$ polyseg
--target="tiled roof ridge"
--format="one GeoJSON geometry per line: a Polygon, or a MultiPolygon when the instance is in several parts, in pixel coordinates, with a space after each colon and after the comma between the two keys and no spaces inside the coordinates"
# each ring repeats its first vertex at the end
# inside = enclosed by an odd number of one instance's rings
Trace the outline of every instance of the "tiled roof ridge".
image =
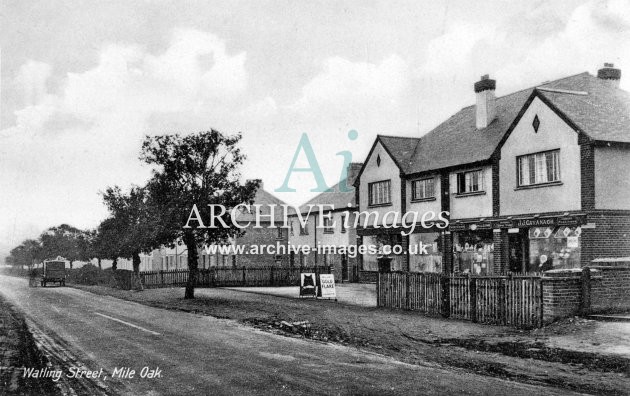
{"type": "Polygon", "coordinates": [[[395,138],[408,139],[420,139],[420,137],[407,136],[393,135],[389,135],[377,134],[377,137],[395,138]]]}
{"type": "MultiPolygon", "coordinates": [[[[574,78],[581,75],[588,75],[594,78],[597,78],[591,74],[587,71],[582,71],[584,72],[577,73],[573,75],[563,77],[553,80],[545,81],[541,83],[532,86],[508,93],[504,95],[496,97],[496,100],[504,99],[509,97],[515,95],[522,93],[526,91],[533,90],[539,87],[562,81],[567,79],[574,78]]],[[[467,106],[461,107],[460,111],[473,107],[477,104],[474,103],[467,106]]],[[[458,111],[451,115],[448,119],[452,118],[453,116],[457,115],[458,111]]],[[[429,133],[430,131],[426,132],[429,133]]]]}

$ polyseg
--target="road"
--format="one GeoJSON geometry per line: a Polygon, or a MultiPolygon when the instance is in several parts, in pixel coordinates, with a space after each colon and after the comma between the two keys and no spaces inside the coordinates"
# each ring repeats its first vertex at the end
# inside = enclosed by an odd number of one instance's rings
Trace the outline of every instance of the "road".
{"type": "Polygon", "coordinates": [[[135,303],[98,295],[67,287],[29,288],[26,280],[0,276],[0,292],[25,315],[35,337],[51,358],[54,367],[69,375],[72,367],[103,372],[98,379],[67,379],[63,382],[66,393],[143,395],[278,394],[458,394],[497,395],[570,394],[562,390],[512,382],[430,364],[411,365],[353,348],[294,338],[264,332],[241,325],[233,321],[149,307],[135,303]],[[128,367],[136,372],[134,378],[113,378],[114,370],[128,367]],[[160,371],[160,378],[139,378],[143,367],[160,371]]]}

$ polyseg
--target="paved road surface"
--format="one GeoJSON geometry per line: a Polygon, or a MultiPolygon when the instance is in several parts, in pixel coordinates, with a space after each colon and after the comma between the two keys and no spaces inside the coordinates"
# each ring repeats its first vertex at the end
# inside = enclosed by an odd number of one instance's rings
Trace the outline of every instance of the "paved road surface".
{"type": "Polygon", "coordinates": [[[164,310],[68,288],[28,288],[26,280],[0,276],[0,292],[24,312],[40,343],[53,357],[53,364],[68,373],[70,367],[75,366],[91,370],[103,370],[102,378],[97,380],[70,380],[65,384],[67,392],[79,394],[122,394],[139,395],[274,394],[491,394],[508,395],[569,394],[563,391],[506,381],[433,365],[419,366],[406,364],[355,349],[266,333],[229,321],[182,312],[164,310]],[[127,367],[136,371],[136,379],[112,379],[113,369],[127,367]],[[160,368],[161,378],[138,378],[143,367],[160,368]]]}

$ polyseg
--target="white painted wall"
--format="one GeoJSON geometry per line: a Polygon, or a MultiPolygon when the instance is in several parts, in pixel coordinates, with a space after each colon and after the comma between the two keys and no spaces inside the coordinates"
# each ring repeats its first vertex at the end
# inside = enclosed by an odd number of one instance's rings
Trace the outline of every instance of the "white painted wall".
{"type": "Polygon", "coordinates": [[[536,97],[505,143],[501,151],[500,170],[500,215],[508,215],[575,210],[581,209],[581,202],[580,149],[578,145],[578,134],[547,106],[536,97]],[[560,149],[560,175],[561,185],[515,190],[517,186],[517,173],[516,156],[554,149],[560,149]],[[533,130],[532,123],[535,115],[539,115],[540,125],[537,133],[533,130]]]}
{"type": "Polygon", "coordinates": [[[488,217],[492,216],[492,175],[491,166],[465,168],[449,174],[450,195],[450,219],[457,219],[481,217],[488,217]],[[483,188],[484,194],[468,195],[457,196],[457,174],[469,170],[476,170],[480,168],[483,172],[483,188]]]}
{"type": "MultiPolygon", "coordinates": [[[[364,211],[375,212],[379,214],[379,220],[378,224],[382,224],[383,216],[390,211],[401,211],[401,186],[400,171],[390,156],[379,142],[375,147],[370,157],[366,159],[366,164],[360,179],[360,211],[364,211]],[[374,207],[369,207],[369,183],[383,180],[391,180],[391,205],[374,207]],[[377,163],[377,159],[380,155],[381,160],[380,167],[377,163]]],[[[385,221],[385,224],[392,224],[393,215],[385,221]]],[[[374,215],[370,220],[370,224],[373,224],[374,215]]],[[[400,224],[400,218],[397,223],[400,224]]],[[[361,225],[363,224],[363,220],[361,220],[361,225]]]]}
{"type": "Polygon", "coordinates": [[[437,215],[441,212],[441,203],[440,199],[441,193],[441,183],[439,174],[429,175],[410,180],[406,180],[406,206],[408,211],[414,211],[419,213],[419,218],[421,218],[422,214],[431,211],[437,215]],[[435,198],[437,199],[430,201],[414,202],[412,201],[413,193],[412,188],[413,180],[425,179],[429,176],[432,176],[434,180],[435,198]]]}

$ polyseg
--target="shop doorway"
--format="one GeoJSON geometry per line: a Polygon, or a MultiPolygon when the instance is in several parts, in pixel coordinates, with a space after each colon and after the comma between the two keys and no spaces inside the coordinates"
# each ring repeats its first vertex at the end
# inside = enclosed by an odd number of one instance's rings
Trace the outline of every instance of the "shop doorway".
{"type": "Polygon", "coordinates": [[[346,282],[349,280],[348,267],[348,260],[346,254],[342,255],[342,281],[346,282]]]}
{"type": "Polygon", "coordinates": [[[515,273],[523,273],[528,272],[529,268],[528,262],[529,260],[529,249],[528,236],[526,232],[527,230],[520,229],[518,232],[508,233],[508,249],[509,271],[515,273]]]}

